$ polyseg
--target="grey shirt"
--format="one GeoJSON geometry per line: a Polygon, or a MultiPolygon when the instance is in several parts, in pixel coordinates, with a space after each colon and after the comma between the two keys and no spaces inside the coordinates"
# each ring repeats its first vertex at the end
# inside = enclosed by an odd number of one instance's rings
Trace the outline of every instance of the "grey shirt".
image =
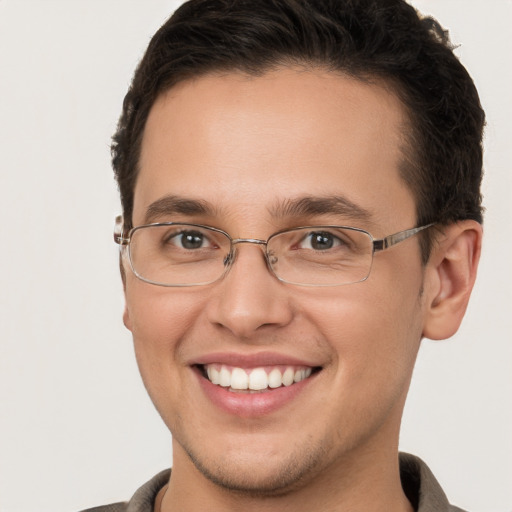
{"type": "MultiPolygon", "coordinates": [[[[400,453],[400,473],[403,489],[409,500],[417,512],[465,512],[460,508],[450,505],[445,494],[427,465],[420,459],[412,455],[400,453]]],[[[81,512],[153,512],[153,504],[158,492],[169,480],[171,470],[165,470],[158,474],[137,490],[129,502],[122,502],[93,508],[81,512]]]]}

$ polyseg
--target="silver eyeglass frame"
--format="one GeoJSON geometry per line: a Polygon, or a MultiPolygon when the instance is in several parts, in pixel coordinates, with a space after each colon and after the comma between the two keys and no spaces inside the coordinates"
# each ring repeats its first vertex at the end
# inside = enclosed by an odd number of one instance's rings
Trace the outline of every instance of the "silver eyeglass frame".
{"type": "Polygon", "coordinates": [[[206,229],[223,234],[230,242],[230,250],[224,261],[225,270],[219,277],[214,280],[202,283],[182,284],[165,284],[153,281],[140,275],[133,266],[130,253],[127,255],[131,270],[138,279],[153,285],[167,287],[182,287],[201,286],[211,284],[223,278],[232,266],[235,260],[235,252],[233,248],[236,244],[246,243],[266,246],[272,238],[283,233],[305,229],[328,228],[341,228],[363,233],[370,238],[372,245],[372,263],[366,276],[358,281],[338,284],[307,284],[291,282],[276,275],[269,259],[269,252],[264,251],[265,258],[269,271],[281,282],[298,286],[313,287],[329,287],[353,284],[367,280],[371,273],[374,254],[390,248],[408,239],[422,231],[435,225],[435,222],[421,226],[400,231],[379,239],[375,239],[372,234],[363,229],[350,226],[336,225],[299,226],[294,228],[281,230],[270,235],[267,240],[250,238],[233,238],[224,230],[206,225],[182,222],[166,222],[145,224],[131,228],[125,235],[123,231],[123,215],[117,215],[115,221],[114,240],[120,247],[121,252],[129,247],[133,233],[140,229],[155,226],[165,226],[180,225],[196,227],[206,229]]]}

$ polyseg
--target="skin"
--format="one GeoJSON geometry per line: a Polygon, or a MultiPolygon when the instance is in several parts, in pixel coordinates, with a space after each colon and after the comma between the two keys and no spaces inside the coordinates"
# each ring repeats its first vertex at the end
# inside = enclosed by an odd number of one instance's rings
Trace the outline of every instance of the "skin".
{"type": "MultiPolygon", "coordinates": [[[[141,282],[126,266],[124,322],[133,335],[137,360],[146,388],[173,437],[173,474],[161,508],[165,510],[316,510],[335,511],[412,510],[400,486],[397,455],[400,421],[420,340],[425,335],[437,339],[452,335],[461,321],[476,273],[481,235],[480,225],[469,221],[445,228],[428,264],[422,267],[417,236],[375,256],[369,280],[357,284],[326,288],[300,287],[279,282],[267,269],[260,246],[239,245],[236,262],[224,278],[206,287],[164,288],[141,282]],[[244,417],[221,410],[203,392],[191,362],[214,352],[249,355],[267,352],[297,358],[321,369],[296,397],[268,415],[244,417]]],[[[210,75],[181,83],[159,97],[153,106],[144,133],[139,174],[135,189],[133,225],[143,225],[149,205],[169,194],[209,202],[212,212],[193,214],[160,213],[157,220],[201,223],[223,229],[233,237],[265,239],[280,229],[302,225],[327,224],[351,225],[369,230],[376,239],[416,225],[414,198],[399,176],[402,136],[408,120],[400,102],[383,84],[369,84],[321,70],[280,69],[256,78],[240,74],[210,75]],[[306,196],[323,197],[340,194],[369,213],[367,217],[329,212],[296,216],[271,216],[277,202],[306,196]]]]}

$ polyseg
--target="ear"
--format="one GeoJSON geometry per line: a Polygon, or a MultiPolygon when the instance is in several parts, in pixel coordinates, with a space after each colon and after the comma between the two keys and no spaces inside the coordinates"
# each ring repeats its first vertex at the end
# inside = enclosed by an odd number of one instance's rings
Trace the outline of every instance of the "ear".
{"type": "Polygon", "coordinates": [[[478,222],[471,220],[466,220],[442,227],[442,233],[435,242],[430,258],[426,266],[425,279],[425,285],[426,311],[423,332],[423,336],[435,340],[445,339],[453,335],[458,329],[465,313],[471,292],[476,278],[477,268],[481,251],[482,227],[478,222]]]}

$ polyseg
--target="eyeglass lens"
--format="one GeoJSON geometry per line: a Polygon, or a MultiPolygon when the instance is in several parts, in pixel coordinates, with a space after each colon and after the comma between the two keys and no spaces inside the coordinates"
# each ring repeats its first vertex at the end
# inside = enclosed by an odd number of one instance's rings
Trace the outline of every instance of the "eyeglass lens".
{"type": "MultiPolygon", "coordinates": [[[[212,283],[222,277],[233,260],[231,240],[224,232],[201,226],[182,224],[140,226],[132,231],[129,248],[130,261],[135,274],[145,281],[166,286],[186,286],[212,283]]],[[[373,254],[372,239],[368,233],[352,228],[322,226],[293,229],[275,234],[268,239],[266,251],[269,268],[280,280],[291,284],[329,286],[353,283],[366,279],[370,272],[373,254]]]]}

